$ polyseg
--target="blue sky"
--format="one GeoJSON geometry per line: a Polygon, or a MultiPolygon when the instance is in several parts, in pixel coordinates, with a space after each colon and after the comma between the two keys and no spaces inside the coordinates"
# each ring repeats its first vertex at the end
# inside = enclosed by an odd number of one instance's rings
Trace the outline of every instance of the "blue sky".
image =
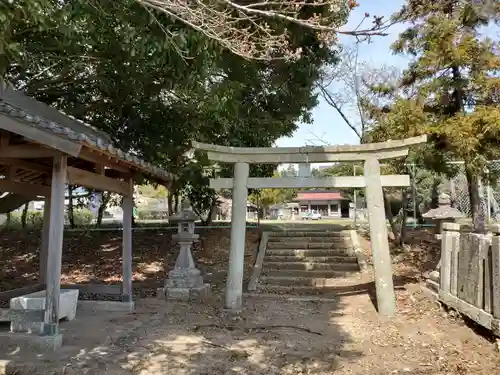
{"type": "MultiPolygon", "coordinates": [[[[277,146],[302,146],[306,144],[322,144],[314,139],[314,134],[329,144],[352,144],[359,143],[355,134],[347,126],[333,108],[320,99],[320,103],[313,111],[313,124],[300,124],[299,128],[292,137],[282,138],[277,141],[277,146]]],[[[403,70],[407,66],[408,60],[403,57],[393,55],[390,50],[390,45],[396,40],[399,33],[404,30],[404,25],[397,25],[389,29],[389,36],[375,36],[370,44],[364,43],[359,47],[359,61],[366,61],[371,66],[392,65],[403,70]]],[[[364,17],[365,12],[374,15],[388,17],[399,9],[404,4],[405,0],[392,0],[388,1],[376,0],[359,0],[360,6],[351,13],[348,23],[343,29],[354,29],[364,17]]],[[[341,37],[341,43],[355,45],[355,40],[351,37],[341,37]]],[[[371,20],[367,19],[364,25],[369,26],[371,20]]]]}

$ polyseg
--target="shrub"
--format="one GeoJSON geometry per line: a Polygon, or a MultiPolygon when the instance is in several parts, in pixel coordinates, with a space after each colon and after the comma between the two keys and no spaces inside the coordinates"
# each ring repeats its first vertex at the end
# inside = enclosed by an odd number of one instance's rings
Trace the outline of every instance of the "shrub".
{"type": "Polygon", "coordinates": [[[28,211],[27,216],[27,220],[26,225],[27,223],[27,228],[33,229],[37,229],[42,228],[43,224],[43,211],[28,211]]]}
{"type": "Polygon", "coordinates": [[[89,209],[83,208],[78,208],[80,209],[75,209],[73,213],[74,221],[76,227],[86,227],[91,225],[94,219],[94,215],[93,214],[89,209]]]}

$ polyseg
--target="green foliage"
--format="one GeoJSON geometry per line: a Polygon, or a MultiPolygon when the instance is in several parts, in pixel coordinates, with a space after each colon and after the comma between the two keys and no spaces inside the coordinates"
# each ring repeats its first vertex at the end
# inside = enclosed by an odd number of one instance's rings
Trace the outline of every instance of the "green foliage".
{"type": "MultiPolygon", "coordinates": [[[[500,138],[500,103],[498,95],[500,80],[498,73],[500,68],[499,43],[482,36],[479,29],[497,18],[498,9],[491,7],[487,12],[466,1],[450,0],[409,0],[397,16],[401,20],[410,22],[408,27],[393,46],[395,52],[412,56],[412,61],[402,77],[399,87],[392,93],[394,101],[383,110],[371,111],[375,124],[370,136],[372,140],[396,139],[421,134],[429,134],[430,143],[415,150],[410,157],[410,161],[417,162],[438,173],[454,174],[454,170],[447,160],[464,160],[475,227],[481,227],[479,216],[480,203],[479,190],[479,179],[486,176],[487,160],[500,157],[498,145],[500,138]]],[[[405,166],[400,162],[392,165],[400,171],[405,166]]]]}
{"type": "Polygon", "coordinates": [[[168,192],[166,188],[163,186],[155,186],[151,184],[145,184],[139,186],[139,190],[141,195],[148,198],[160,199],[164,199],[168,196],[168,192]]]}
{"type": "MultiPolygon", "coordinates": [[[[189,197],[197,213],[206,215],[214,203],[215,192],[207,187],[212,163],[201,162],[199,167],[182,156],[192,140],[232,146],[269,147],[280,137],[293,134],[298,122],[310,122],[310,110],[318,103],[313,89],[323,63],[335,63],[336,54],[319,39],[315,31],[273,20],[273,26],[289,34],[290,47],[304,50],[300,58],[292,61],[249,61],[230,53],[203,35],[164,14],[152,16],[150,12],[136,1],[86,0],[53,3],[47,1],[25,0],[3,9],[10,22],[1,26],[4,30],[2,43],[12,51],[0,60],[0,75],[5,76],[18,88],[39,100],[60,109],[108,133],[121,148],[134,150],[141,157],[169,170],[179,176],[169,189],[171,193],[189,197]]],[[[252,176],[272,176],[271,166],[252,166],[252,176]]],[[[226,166],[221,172],[221,176],[231,176],[226,166]]]]}
{"type": "Polygon", "coordinates": [[[75,209],[73,214],[74,216],[74,222],[76,227],[87,227],[91,225],[94,219],[94,217],[93,213],[89,210],[85,208],[77,208],[79,209],[75,209]]]}

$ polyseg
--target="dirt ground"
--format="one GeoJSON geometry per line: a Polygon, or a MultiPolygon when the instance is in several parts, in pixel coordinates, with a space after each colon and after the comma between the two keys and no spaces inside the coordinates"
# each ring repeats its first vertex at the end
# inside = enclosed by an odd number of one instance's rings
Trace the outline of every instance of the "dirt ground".
{"type": "MultiPolygon", "coordinates": [[[[97,283],[116,284],[121,283],[121,243],[122,239],[120,231],[103,231],[101,232],[66,232],[64,236],[61,280],[62,284],[97,283]]],[[[171,239],[172,231],[145,230],[133,232],[133,281],[141,284],[141,289],[137,291],[136,297],[146,297],[154,294],[157,286],[164,280],[166,272],[174,265],[177,252],[176,246],[172,246],[171,239]]],[[[39,249],[41,241],[40,232],[18,232],[0,232],[0,292],[36,283],[38,279],[39,265],[39,249]]],[[[201,269],[216,289],[224,285],[230,242],[230,229],[205,229],[200,232],[200,241],[194,246],[193,253],[197,263],[197,267],[201,269]]],[[[250,273],[252,256],[258,247],[259,235],[258,230],[248,229],[246,241],[246,276],[250,273]]]]}
{"type": "Polygon", "coordinates": [[[500,365],[499,355],[492,350],[493,345],[464,324],[446,317],[437,305],[422,295],[419,289],[411,287],[407,290],[398,292],[399,315],[389,321],[380,321],[369,297],[366,293],[343,297],[330,301],[302,301],[273,298],[250,297],[245,299],[245,307],[240,318],[228,316],[219,297],[207,304],[170,303],[153,299],[141,299],[134,314],[121,314],[79,315],[75,321],[60,323],[65,342],[62,350],[56,354],[35,357],[35,353],[25,353],[13,347],[0,347],[0,374],[20,375],[93,374],[120,375],[158,375],[279,374],[294,375],[305,374],[374,375],[397,374],[435,375],[496,374],[500,365]]]}
{"type": "MultiPolygon", "coordinates": [[[[79,314],[74,321],[60,323],[65,342],[60,353],[49,355],[38,355],[0,344],[0,374],[22,375],[74,374],[139,375],[277,374],[290,375],[355,374],[476,375],[500,373],[500,354],[495,352],[492,338],[461,318],[446,312],[423,293],[420,284],[421,274],[434,266],[437,259],[438,247],[431,233],[424,231],[410,232],[411,250],[394,255],[395,283],[397,290],[398,316],[389,320],[380,320],[373,303],[374,294],[373,275],[370,271],[359,277],[349,291],[332,299],[321,298],[307,301],[300,298],[246,296],[244,309],[239,317],[230,316],[223,308],[222,293],[230,234],[218,230],[205,233],[195,255],[207,272],[211,272],[215,285],[213,298],[205,304],[170,303],[148,298],[138,299],[136,312],[129,314],[117,313],[79,314]]],[[[67,282],[98,280],[114,281],[121,271],[119,256],[120,237],[119,232],[96,237],[67,239],[64,272],[67,282]]],[[[135,235],[135,280],[160,280],[163,276],[161,258],[165,257],[170,265],[173,258],[167,235],[135,235]]],[[[18,259],[16,264],[4,262],[0,269],[11,278],[24,274],[28,280],[34,273],[18,259]]],[[[247,244],[247,274],[249,274],[251,256],[257,245],[258,233],[249,233],[247,244]]],[[[26,246],[21,239],[16,245],[11,245],[9,249],[26,246]]],[[[362,240],[368,255],[370,242],[362,240]]]]}

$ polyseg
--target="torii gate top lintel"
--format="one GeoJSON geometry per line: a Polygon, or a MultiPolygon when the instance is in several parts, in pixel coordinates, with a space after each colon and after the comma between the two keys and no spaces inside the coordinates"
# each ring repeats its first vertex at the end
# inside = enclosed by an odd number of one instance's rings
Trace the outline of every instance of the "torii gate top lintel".
{"type": "Polygon", "coordinates": [[[291,147],[271,147],[265,148],[233,147],[216,145],[197,142],[192,142],[192,147],[196,150],[207,152],[209,160],[227,163],[236,163],[240,162],[247,163],[303,163],[326,162],[347,161],[352,162],[359,161],[363,161],[370,158],[375,158],[380,160],[407,156],[409,147],[427,142],[427,135],[422,136],[408,138],[400,140],[392,140],[384,142],[355,145],[317,146],[291,147]]]}

